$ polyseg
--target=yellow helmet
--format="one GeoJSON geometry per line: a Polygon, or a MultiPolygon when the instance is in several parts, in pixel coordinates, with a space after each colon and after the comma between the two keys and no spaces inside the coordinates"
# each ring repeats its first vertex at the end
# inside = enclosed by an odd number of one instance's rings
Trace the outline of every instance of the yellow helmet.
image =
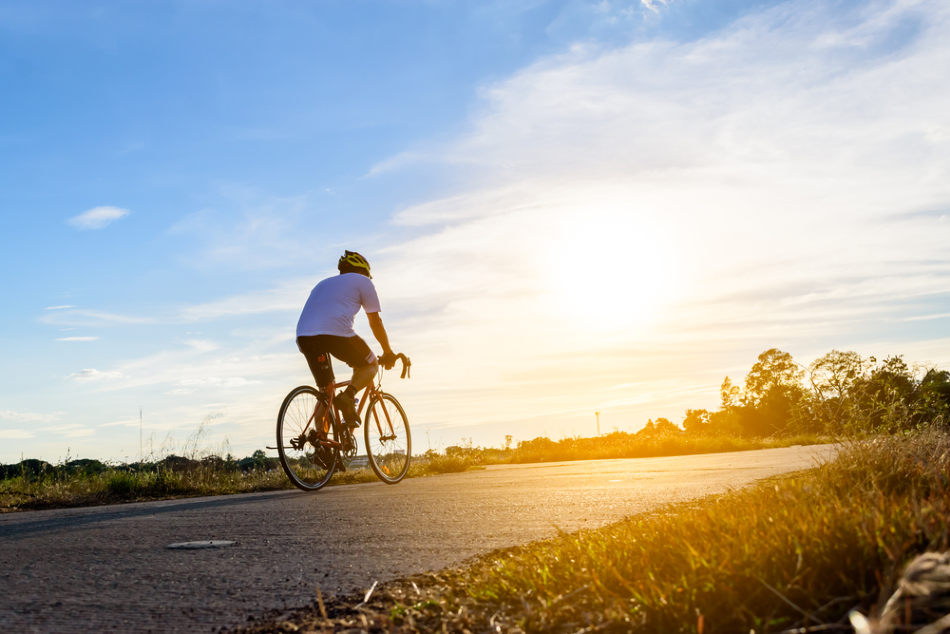
{"type": "Polygon", "coordinates": [[[343,256],[339,259],[338,266],[338,270],[343,272],[345,268],[354,268],[365,269],[367,277],[372,278],[370,271],[370,266],[368,262],[363,256],[356,252],[352,252],[347,250],[343,256]]]}

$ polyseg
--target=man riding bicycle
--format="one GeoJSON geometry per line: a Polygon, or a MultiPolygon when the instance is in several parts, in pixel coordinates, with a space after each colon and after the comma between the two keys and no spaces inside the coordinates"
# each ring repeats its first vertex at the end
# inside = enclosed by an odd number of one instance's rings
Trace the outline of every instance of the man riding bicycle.
{"type": "Polygon", "coordinates": [[[324,389],[334,379],[329,354],[353,368],[352,382],[344,391],[334,397],[334,403],[340,407],[347,428],[351,430],[360,424],[356,409],[356,394],[371,383],[381,362],[387,370],[395,365],[397,358],[389,343],[388,335],[379,314],[380,306],[376,290],[371,280],[370,265],[364,257],[355,252],[345,251],[338,263],[339,275],[325,279],[314,287],[299,318],[296,331],[298,348],[304,355],[320,390],[324,389]],[[379,360],[366,343],[353,329],[354,319],[361,307],[366,312],[372,332],[384,350],[379,360]]]}

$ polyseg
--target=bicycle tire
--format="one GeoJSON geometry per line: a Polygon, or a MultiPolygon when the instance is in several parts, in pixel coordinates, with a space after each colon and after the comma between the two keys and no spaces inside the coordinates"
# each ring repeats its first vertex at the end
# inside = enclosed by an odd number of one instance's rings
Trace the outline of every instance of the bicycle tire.
{"type": "MultiPolygon", "coordinates": [[[[306,491],[315,491],[326,485],[334,473],[340,458],[338,449],[317,446],[313,444],[314,436],[304,439],[304,435],[315,429],[314,425],[308,423],[321,397],[315,388],[308,386],[300,386],[291,391],[282,403],[277,420],[277,444],[280,462],[285,473],[295,486],[306,491]],[[292,445],[291,440],[298,442],[298,448],[292,445]]],[[[330,411],[330,424],[327,436],[331,440],[337,441],[336,427],[330,411]]]]}
{"type": "Polygon", "coordinates": [[[369,404],[364,425],[364,436],[368,461],[372,469],[379,479],[388,484],[395,484],[401,481],[408,472],[411,459],[411,439],[408,418],[399,402],[391,395],[384,392],[373,396],[369,404]],[[389,413],[389,419],[392,423],[391,433],[387,434],[389,424],[382,408],[389,413]]]}

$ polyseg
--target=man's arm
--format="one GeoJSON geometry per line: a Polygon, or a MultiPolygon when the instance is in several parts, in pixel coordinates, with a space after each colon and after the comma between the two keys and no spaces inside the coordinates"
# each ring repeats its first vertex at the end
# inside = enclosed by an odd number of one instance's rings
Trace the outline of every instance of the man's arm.
{"type": "Polygon", "coordinates": [[[367,315],[371,329],[375,337],[382,347],[383,349],[384,355],[389,354],[390,356],[393,352],[390,346],[388,335],[378,312],[367,313],[367,315]]]}

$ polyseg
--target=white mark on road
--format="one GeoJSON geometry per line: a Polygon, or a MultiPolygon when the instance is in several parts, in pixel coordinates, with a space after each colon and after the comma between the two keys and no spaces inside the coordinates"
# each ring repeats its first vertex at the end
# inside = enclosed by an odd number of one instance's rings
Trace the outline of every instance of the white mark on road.
{"type": "Polygon", "coordinates": [[[165,547],[168,549],[196,549],[219,548],[228,547],[233,545],[237,542],[232,541],[218,540],[211,540],[209,541],[199,541],[176,543],[170,544],[165,547]]]}

